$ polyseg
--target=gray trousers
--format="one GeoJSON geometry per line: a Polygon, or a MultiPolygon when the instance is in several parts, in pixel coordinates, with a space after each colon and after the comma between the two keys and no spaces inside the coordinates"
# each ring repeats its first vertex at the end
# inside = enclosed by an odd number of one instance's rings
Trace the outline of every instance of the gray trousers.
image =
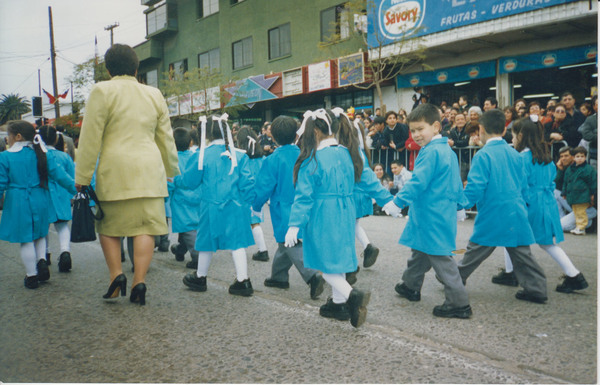
{"type": "Polygon", "coordinates": [[[178,233],[178,237],[179,249],[183,251],[183,255],[184,254],[189,251],[192,260],[195,261],[198,259],[198,251],[194,249],[197,234],[197,230],[192,230],[187,232],[182,233],[178,233]]]}
{"type": "Polygon", "coordinates": [[[469,305],[469,301],[468,296],[460,276],[456,261],[450,256],[440,256],[430,255],[411,248],[412,254],[407,263],[407,268],[404,272],[402,278],[405,285],[412,290],[420,291],[424,280],[425,273],[433,267],[438,277],[444,284],[445,295],[446,299],[444,303],[451,307],[461,307],[469,305]]]}
{"type": "MultiPolygon", "coordinates": [[[[524,288],[526,292],[532,295],[543,298],[547,298],[546,278],[542,268],[535,260],[531,253],[530,246],[520,246],[516,247],[505,247],[514,266],[514,273],[520,285],[524,288]]],[[[461,277],[465,281],[482,262],[489,257],[496,247],[494,246],[483,246],[469,241],[466,252],[462,260],[458,263],[458,267],[461,277]]]]}
{"type": "Polygon", "coordinates": [[[303,252],[302,243],[300,242],[291,248],[285,247],[284,243],[278,243],[278,249],[277,249],[273,259],[272,268],[271,279],[281,282],[289,282],[289,270],[293,264],[297,269],[305,282],[308,283],[313,276],[319,272],[313,269],[305,268],[303,261],[303,252]]]}

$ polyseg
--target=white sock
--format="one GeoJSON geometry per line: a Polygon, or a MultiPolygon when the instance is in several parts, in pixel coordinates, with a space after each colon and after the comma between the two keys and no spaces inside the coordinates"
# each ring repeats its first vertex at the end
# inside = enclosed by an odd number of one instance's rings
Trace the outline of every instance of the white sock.
{"type": "Polygon", "coordinates": [[[33,241],[33,242],[35,249],[36,258],[36,262],[42,259],[46,260],[45,259],[46,255],[46,247],[47,243],[46,241],[46,237],[43,237],[38,239],[33,241]]]}
{"type": "Polygon", "coordinates": [[[347,282],[345,278],[345,274],[329,274],[323,273],[322,275],[325,280],[332,288],[332,298],[334,303],[338,304],[347,302],[347,301],[352,290],[352,286],[347,282]]]}
{"type": "Polygon", "coordinates": [[[505,264],[505,269],[506,273],[512,273],[513,271],[513,266],[512,261],[506,248],[503,248],[504,252],[505,264]]]}
{"type": "Polygon", "coordinates": [[[248,275],[247,262],[246,253],[244,248],[240,248],[232,251],[232,255],[235,267],[237,278],[240,282],[248,279],[248,275]]]}
{"type": "Polygon", "coordinates": [[[554,244],[552,245],[538,245],[546,252],[557,262],[564,272],[568,277],[574,277],[581,272],[574,266],[572,262],[562,248],[554,244]]]}
{"type": "Polygon", "coordinates": [[[255,242],[258,247],[259,251],[266,251],[267,249],[266,244],[264,239],[264,235],[261,226],[254,226],[256,227],[252,228],[252,232],[254,239],[255,242]]]}
{"type": "Polygon", "coordinates": [[[61,252],[70,251],[70,230],[68,226],[68,222],[55,222],[54,225],[58,235],[60,247],[61,252]]]}
{"type": "Polygon", "coordinates": [[[21,243],[20,248],[20,254],[25,267],[27,276],[33,276],[37,275],[37,262],[35,248],[33,242],[28,242],[26,243],[21,243]]]}
{"type": "Polygon", "coordinates": [[[197,277],[206,277],[208,272],[212,257],[213,252],[199,252],[198,254],[198,258],[197,277]]]}
{"type": "Polygon", "coordinates": [[[370,243],[367,235],[363,228],[359,225],[359,220],[357,219],[355,223],[355,231],[356,237],[363,247],[363,250],[370,243]]]}

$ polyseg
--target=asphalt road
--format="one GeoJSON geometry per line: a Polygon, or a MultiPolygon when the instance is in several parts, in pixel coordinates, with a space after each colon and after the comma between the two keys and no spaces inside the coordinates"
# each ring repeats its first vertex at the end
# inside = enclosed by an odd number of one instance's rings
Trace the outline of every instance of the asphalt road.
{"type": "MultiPolygon", "coordinates": [[[[504,261],[499,248],[469,279],[467,287],[474,315],[468,320],[434,318],[431,308],[443,302],[444,292],[431,271],[426,277],[420,302],[410,302],[394,293],[410,251],[396,243],[407,220],[387,217],[371,217],[360,220],[372,241],[382,250],[375,266],[360,271],[357,287],[373,292],[366,324],[355,330],[349,323],[320,318],[318,308],[332,292],[328,286],[319,300],[309,299],[309,289],[292,266],[289,290],[264,287],[263,282],[270,274],[270,263],[251,261],[255,246],[248,249],[249,273],[256,293],[250,298],[233,297],[226,292],[235,277],[233,263],[228,251],[215,254],[209,274],[207,293],[190,292],[180,281],[189,270],[169,253],[156,252],[146,280],[148,291],[145,306],[131,304],[126,297],[108,301],[101,299],[108,286],[108,274],[98,242],[72,245],[73,271],[59,274],[56,262],[51,265],[51,280],[35,291],[23,287],[24,270],[17,245],[0,241],[0,381],[5,382],[224,383],[597,383],[597,234],[578,237],[567,233],[563,248],[586,277],[591,287],[574,295],[553,291],[563,273],[557,264],[536,245],[532,249],[548,278],[549,300],[544,306],[515,300],[516,288],[494,285],[489,281],[504,261]]],[[[458,248],[465,248],[472,231],[473,219],[459,223],[458,248]]],[[[263,228],[271,256],[276,248],[268,216],[263,228]]],[[[56,235],[52,228],[50,245],[55,259],[59,256],[56,235]]],[[[125,261],[124,270],[131,284],[131,264],[125,261]]]]}

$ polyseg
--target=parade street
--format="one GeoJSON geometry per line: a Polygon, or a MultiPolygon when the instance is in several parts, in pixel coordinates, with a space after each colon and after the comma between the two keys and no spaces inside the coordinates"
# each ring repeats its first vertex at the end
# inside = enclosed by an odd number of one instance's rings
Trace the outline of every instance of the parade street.
{"type": "MultiPolygon", "coordinates": [[[[319,317],[319,308],[332,293],[329,286],[318,300],[310,300],[309,289],[293,266],[290,272],[290,289],[265,288],[276,246],[268,214],[263,225],[271,262],[252,261],[256,246],[248,248],[248,270],[255,292],[250,298],[229,295],[227,289],[236,276],[230,252],[216,252],[208,275],[208,292],[193,292],[182,284],[187,262],[177,262],[170,252],[156,252],[145,282],[148,288],[145,307],[130,303],[128,296],[108,301],[102,299],[110,280],[99,242],[72,244],[73,268],[70,273],[59,273],[55,262],[59,253],[54,228],[50,232],[50,248],[53,255],[50,280],[35,291],[23,287],[24,272],[18,244],[0,243],[0,382],[126,383],[468,383],[597,383],[597,235],[566,235],[562,247],[591,285],[577,294],[564,294],[554,291],[563,273],[557,263],[535,244],[531,249],[547,275],[548,303],[543,305],[515,300],[516,288],[492,284],[490,279],[505,262],[500,248],[472,274],[466,285],[474,315],[468,320],[435,318],[431,309],[444,301],[444,290],[431,271],[426,275],[420,302],[411,302],[395,294],[394,287],[400,280],[411,250],[397,243],[407,218],[371,217],[360,220],[372,242],[381,249],[377,263],[369,269],[361,269],[356,287],[372,291],[366,324],[356,330],[348,323],[319,317]]],[[[458,224],[457,249],[465,248],[474,226],[472,218],[458,224]]],[[[122,266],[128,280],[128,295],[133,279],[129,259],[122,266]]]]}

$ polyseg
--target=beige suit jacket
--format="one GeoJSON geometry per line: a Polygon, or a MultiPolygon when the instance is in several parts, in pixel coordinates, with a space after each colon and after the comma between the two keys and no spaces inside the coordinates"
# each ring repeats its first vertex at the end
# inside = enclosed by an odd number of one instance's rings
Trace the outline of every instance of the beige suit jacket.
{"type": "Polygon", "coordinates": [[[115,76],[110,80],[96,84],[92,89],[87,102],[78,145],[75,178],[76,184],[89,185],[98,161],[96,176],[96,191],[100,201],[111,201],[147,197],[168,197],[166,178],[179,175],[178,158],[166,103],[160,91],[156,88],[141,84],[133,76],[115,76]]]}

